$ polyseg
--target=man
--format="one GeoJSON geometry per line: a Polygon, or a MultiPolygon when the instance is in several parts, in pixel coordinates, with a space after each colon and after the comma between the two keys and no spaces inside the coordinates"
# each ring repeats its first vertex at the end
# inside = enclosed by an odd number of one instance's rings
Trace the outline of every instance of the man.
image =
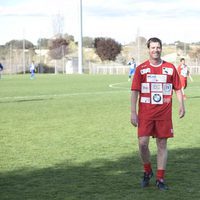
{"type": "Polygon", "coordinates": [[[193,80],[190,74],[188,67],[185,63],[185,59],[183,58],[180,59],[180,64],[177,69],[178,72],[180,77],[182,87],[182,91],[183,95],[185,101],[186,100],[186,96],[184,92],[184,88],[185,90],[187,86],[187,77],[189,76],[191,81],[193,81],[193,80]]]}
{"type": "Polygon", "coordinates": [[[132,76],[134,75],[136,67],[136,63],[134,58],[132,58],[131,61],[128,62],[128,65],[130,65],[129,74],[129,76],[128,81],[130,81],[132,76]]]}
{"type": "Polygon", "coordinates": [[[35,64],[33,60],[30,66],[30,72],[31,74],[30,79],[34,79],[35,77],[35,64]]]}
{"type": "Polygon", "coordinates": [[[147,45],[149,53],[149,60],[148,60],[137,67],[134,76],[131,88],[132,92],[131,101],[131,122],[133,126],[138,127],[138,136],[139,150],[144,170],[144,175],[141,186],[145,187],[149,185],[150,180],[153,175],[153,171],[151,167],[149,144],[150,136],[156,138],[157,150],[157,161],[156,186],[161,190],[167,190],[168,188],[164,182],[164,178],[167,161],[167,139],[173,137],[172,112],[172,96],[173,90],[175,90],[179,104],[179,117],[182,118],[185,113],[184,103],[181,88],[181,82],[177,71],[174,65],[161,59],[162,43],[160,39],[156,38],[151,38],[147,41],[147,45]],[[139,108],[137,113],[137,99],[139,102],[139,108]]]}
{"type": "Polygon", "coordinates": [[[3,68],[3,66],[0,62],[0,79],[1,79],[3,68]]]}

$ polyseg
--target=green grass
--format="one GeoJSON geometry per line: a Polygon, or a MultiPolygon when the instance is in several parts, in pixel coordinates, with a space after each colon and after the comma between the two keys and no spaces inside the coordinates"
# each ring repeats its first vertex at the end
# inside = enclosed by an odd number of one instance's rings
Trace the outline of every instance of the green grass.
{"type": "MultiPolygon", "coordinates": [[[[37,75],[36,80],[30,80],[28,75],[9,76],[4,76],[0,81],[0,193],[0,200],[130,200],[147,200],[151,199],[160,200],[174,200],[178,199],[187,200],[191,199],[196,200],[200,198],[199,186],[200,146],[199,110],[200,88],[200,77],[195,75],[193,83],[188,82],[188,87],[185,91],[188,97],[186,101],[186,116],[182,119],[178,118],[177,101],[174,97],[173,114],[175,137],[168,142],[169,154],[166,177],[170,190],[166,192],[158,191],[154,185],[155,178],[150,187],[145,189],[140,189],[140,180],[143,172],[138,152],[136,129],[130,125],[130,84],[127,80],[127,76],[118,76],[100,75],[96,76],[84,75],[37,75]],[[121,83],[114,85],[112,89],[109,84],[121,83]]],[[[154,172],[156,168],[156,151],[155,140],[151,139],[152,160],[154,172]]]]}

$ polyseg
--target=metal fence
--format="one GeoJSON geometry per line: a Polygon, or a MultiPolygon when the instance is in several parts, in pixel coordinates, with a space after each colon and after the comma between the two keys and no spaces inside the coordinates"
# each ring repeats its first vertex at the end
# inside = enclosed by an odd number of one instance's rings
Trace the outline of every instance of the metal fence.
{"type": "MultiPolygon", "coordinates": [[[[129,66],[122,66],[124,65],[118,66],[113,66],[97,65],[93,65],[89,67],[89,74],[104,74],[117,75],[128,74],[129,72],[129,66]]],[[[193,75],[200,75],[200,66],[189,66],[190,73],[193,75]]]]}
{"type": "Polygon", "coordinates": [[[189,69],[190,69],[190,73],[193,75],[200,75],[200,66],[190,66],[189,69]]]}
{"type": "Polygon", "coordinates": [[[129,72],[129,66],[102,66],[99,65],[95,66],[90,66],[89,69],[89,74],[108,74],[115,75],[128,74],[129,72]]]}

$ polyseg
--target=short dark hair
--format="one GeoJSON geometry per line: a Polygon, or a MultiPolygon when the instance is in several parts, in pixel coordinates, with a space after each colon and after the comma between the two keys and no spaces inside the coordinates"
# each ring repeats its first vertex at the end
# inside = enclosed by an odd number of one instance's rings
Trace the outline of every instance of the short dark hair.
{"type": "Polygon", "coordinates": [[[149,48],[150,47],[150,43],[153,42],[158,42],[159,43],[161,48],[162,48],[162,42],[159,38],[153,37],[151,38],[147,41],[147,47],[149,48]]]}
{"type": "Polygon", "coordinates": [[[180,61],[181,63],[184,59],[185,62],[185,59],[183,58],[181,58],[180,61]]]}

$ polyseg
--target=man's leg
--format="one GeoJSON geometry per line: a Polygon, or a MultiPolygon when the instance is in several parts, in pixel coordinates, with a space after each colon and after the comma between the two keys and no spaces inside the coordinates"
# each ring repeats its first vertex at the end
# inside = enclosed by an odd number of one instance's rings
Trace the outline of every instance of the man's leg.
{"type": "Polygon", "coordinates": [[[145,136],[143,137],[139,137],[139,150],[142,162],[144,163],[142,164],[149,163],[150,163],[150,158],[149,143],[149,137],[145,136]]]}
{"type": "Polygon", "coordinates": [[[158,138],[156,139],[157,147],[157,170],[156,179],[156,183],[159,189],[165,190],[168,189],[166,185],[164,183],[164,179],[166,167],[168,154],[167,149],[167,138],[161,138],[163,139],[158,138]]]}
{"type": "Polygon", "coordinates": [[[139,150],[141,159],[143,164],[144,170],[144,175],[141,185],[143,187],[145,187],[149,185],[150,178],[153,176],[153,172],[152,171],[150,158],[149,141],[149,137],[145,136],[143,137],[139,137],[139,150]]]}

